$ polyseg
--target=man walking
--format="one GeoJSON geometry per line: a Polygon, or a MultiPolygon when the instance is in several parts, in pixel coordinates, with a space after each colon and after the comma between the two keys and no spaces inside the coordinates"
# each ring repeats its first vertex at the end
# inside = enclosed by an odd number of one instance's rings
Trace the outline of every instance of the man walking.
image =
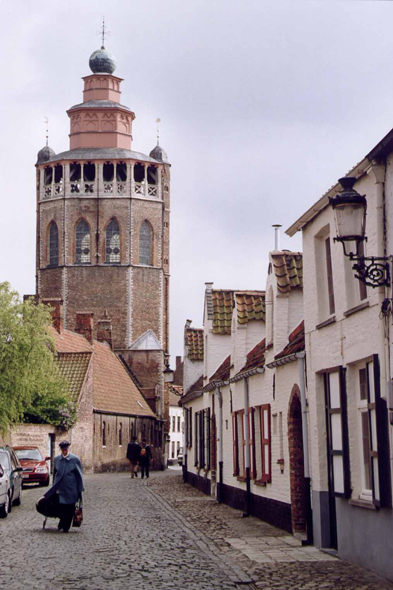
{"type": "Polygon", "coordinates": [[[137,473],[138,463],[140,456],[141,450],[141,446],[137,442],[137,437],[133,435],[132,440],[128,445],[127,450],[127,458],[130,462],[130,466],[131,478],[137,477],[137,473]]]}
{"type": "Polygon", "coordinates": [[[84,488],[83,484],[82,467],[80,458],[70,452],[70,442],[66,441],[61,441],[59,446],[62,453],[54,458],[54,463],[53,484],[51,488],[44,496],[47,499],[53,498],[58,504],[60,521],[57,528],[67,534],[72,522],[75,511],[75,505],[78,500],[81,499],[84,488]]]}
{"type": "Polygon", "coordinates": [[[143,440],[142,438],[142,447],[140,453],[139,463],[141,468],[141,476],[143,479],[146,472],[146,477],[149,478],[149,470],[150,460],[152,455],[151,450],[151,446],[147,445],[147,441],[145,437],[143,440]]]}

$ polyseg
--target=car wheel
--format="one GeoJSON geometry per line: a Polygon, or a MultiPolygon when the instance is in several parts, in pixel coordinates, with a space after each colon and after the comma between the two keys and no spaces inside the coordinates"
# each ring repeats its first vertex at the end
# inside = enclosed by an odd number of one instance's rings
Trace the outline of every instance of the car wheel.
{"type": "Polygon", "coordinates": [[[18,497],[13,501],[13,505],[18,506],[22,505],[21,504],[22,498],[22,485],[20,488],[20,492],[18,497]]]}
{"type": "Polygon", "coordinates": [[[8,516],[9,510],[9,506],[10,502],[9,500],[9,496],[7,496],[7,499],[5,503],[1,506],[0,507],[0,518],[5,518],[8,516]]]}

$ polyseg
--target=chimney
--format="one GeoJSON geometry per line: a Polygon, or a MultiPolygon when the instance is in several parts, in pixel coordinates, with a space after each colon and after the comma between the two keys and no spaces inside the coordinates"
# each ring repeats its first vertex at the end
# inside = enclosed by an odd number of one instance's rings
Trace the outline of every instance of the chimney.
{"type": "Polygon", "coordinates": [[[52,324],[58,333],[62,332],[64,328],[63,300],[59,298],[55,298],[51,299],[42,299],[42,304],[50,306],[50,308],[52,319],[52,324]]]}
{"type": "Polygon", "coordinates": [[[176,356],[176,371],[181,367],[182,363],[182,357],[180,356],[176,356]]]}
{"type": "Polygon", "coordinates": [[[97,340],[100,342],[107,342],[111,348],[113,348],[112,343],[112,326],[111,319],[108,317],[106,309],[102,318],[98,320],[97,325],[97,340]]]}
{"type": "Polygon", "coordinates": [[[280,249],[280,228],[283,226],[279,224],[275,224],[271,226],[275,229],[275,245],[274,249],[275,251],[279,251],[280,249]]]}
{"type": "Polygon", "coordinates": [[[93,312],[76,312],[76,321],[75,332],[82,335],[92,344],[93,342],[93,327],[94,323],[93,319],[94,315],[93,312]]]}

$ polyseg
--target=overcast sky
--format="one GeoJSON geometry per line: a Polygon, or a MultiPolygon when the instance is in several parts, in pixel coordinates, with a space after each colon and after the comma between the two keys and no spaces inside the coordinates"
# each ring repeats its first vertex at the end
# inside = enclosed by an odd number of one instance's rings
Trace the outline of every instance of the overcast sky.
{"type": "MultiPolygon", "coordinates": [[[[148,154],[155,145],[155,118],[161,117],[161,144],[167,151],[172,166],[171,239],[171,356],[183,354],[183,327],[188,317],[196,327],[202,326],[204,283],[212,280],[216,288],[263,289],[266,283],[268,252],[274,245],[273,223],[281,223],[284,230],[357,162],[393,127],[393,3],[373,1],[155,0],[66,0],[0,0],[2,35],[0,61],[1,83],[1,150],[0,281],[7,280],[22,294],[35,291],[35,165],[37,152],[45,143],[44,116],[50,119],[50,145],[57,153],[68,149],[69,120],[65,110],[82,101],[82,76],[89,75],[88,56],[101,45],[98,33],[104,13],[110,34],[105,46],[115,55],[118,64],[115,74],[125,79],[122,85],[122,102],[135,112],[133,149],[148,154]]],[[[301,235],[291,239],[282,234],[281,247],[300,251],[301,235]]]]}

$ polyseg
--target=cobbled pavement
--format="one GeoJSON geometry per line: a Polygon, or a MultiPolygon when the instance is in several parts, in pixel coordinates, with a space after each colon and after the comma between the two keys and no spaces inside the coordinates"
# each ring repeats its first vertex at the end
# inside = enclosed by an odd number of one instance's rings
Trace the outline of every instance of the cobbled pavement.
{"type": "Polygon", "coordinates": [[[346,590],[393,590],[393,586],[372,573],[326,555],[320,559],[309,547],[310,557],[286,562],[282,555],[301,553],[292,537],[255,519],[243,519],[238,511],[217,503],[184,483],[178,473],[169,471],[162,473],[153,473],[149,480],[131,479],[127,473],[85,475],[84,522],[80,529],[71,529],[68,535],[57,530],[57,520],[49,520],[46,531],[42,529],[43,518],[35,510],[35,503],[43,493],[43,488],[24,488],[22,506],[14,507],[8,518],[0,521],[0,585],[8,590],[156,590],[215,590],[231,590],[245,588],[271,590],[323,589],[346,590]]]}

